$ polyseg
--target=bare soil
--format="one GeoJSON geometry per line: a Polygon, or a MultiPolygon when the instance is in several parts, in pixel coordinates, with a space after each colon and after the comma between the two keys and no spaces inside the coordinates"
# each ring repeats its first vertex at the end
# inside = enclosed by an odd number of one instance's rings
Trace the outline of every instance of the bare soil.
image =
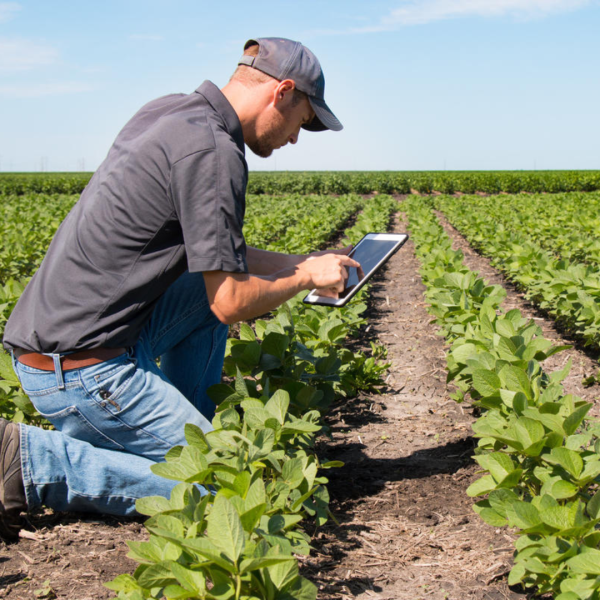
{"type": "MultiPolygon", "coordinates": [[[[409,240],[372,287],[369,330],[363,333],[365,338],[379,339],[389,350],[390,373],[383,393],[338,402],[329,416],[332,438],[319,441],[320,457],[345,461],[345,467],[330,471],[331,506],[339,525],[332,521],[313,533],[314,552],[302,561],[302,572],[320,587],[319,600],[373,599],[386,600],[481,600],[522,599],[530,597],[521,590],[508,588],[505,577],[511,565],[513,535],[508,530],[489,527],[473,511],[465,490],[476,477],[477,466],[471,459],[475,443],[471,435],[472,410],[451,400],[445,378],[444,341],[437,334],[426,309],[413,246],[409,240]]],[[[118,519],[42,511],[30,516],[18,544],[0,545],[0,599],[56,598],[77,600],[113,598],[113,594],[101,584],[124,572],[132,573],[136,564],[126,557],[126,540],[140,540],[146,537],[142,519],[118,519]]],[[[457,247],[464,249],[468,266],[481,272],[490,282],[504,284],[508,291],[505,307],[517,307],[541,325],[546,335],[558,343],[565,343],[559,332],[509,285],[451,227],[445,224],[457,247]]],[[[583,388],[580,381],[597,370],[597,361],[577,347],[553,357],[549,370],[561,367],[570,356],[575,364],[565,384],[566,390],[595,401],[599,387],[583,388]]],[[[406,224],[397,220],[395,231],[406,231],[406,224]]]]}

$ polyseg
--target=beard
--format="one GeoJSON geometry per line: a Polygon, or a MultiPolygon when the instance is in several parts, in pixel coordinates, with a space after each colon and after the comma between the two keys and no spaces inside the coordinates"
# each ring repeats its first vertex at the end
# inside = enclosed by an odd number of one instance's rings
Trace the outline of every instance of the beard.
{"type": "Polygon", "coordinates": [[[288,123],[285,115],[278,113],[270,118],[262,127],[263,131],[258,133],[255,139],[247,144],[251,151],[258,156],[265,158],[269,157],[275,149],[286,143],[286,132],[288,127],[288,123]]]}

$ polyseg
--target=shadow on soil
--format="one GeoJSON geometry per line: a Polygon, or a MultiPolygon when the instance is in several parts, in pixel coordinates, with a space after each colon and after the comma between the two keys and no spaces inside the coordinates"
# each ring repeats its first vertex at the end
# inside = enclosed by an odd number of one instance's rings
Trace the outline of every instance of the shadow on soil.
{"type": "Polygon", "coordinates": [[[441,474],[451,475],[474,463],[470,457],[474,450],[476,444],[471,436],[460,440],[431,448],[417,450],[409,456],[396,458],[372,458],[366,455],[364,451],[367,447],[359,443],[352,443],[337,445],[334,453],[337,459],[345,463],[344,467],[330,471],[328,475],[330,493],[333,499],[339,502],[376,495],[382,491],[388,483],[411,479],[427,478],[441,474]]]}

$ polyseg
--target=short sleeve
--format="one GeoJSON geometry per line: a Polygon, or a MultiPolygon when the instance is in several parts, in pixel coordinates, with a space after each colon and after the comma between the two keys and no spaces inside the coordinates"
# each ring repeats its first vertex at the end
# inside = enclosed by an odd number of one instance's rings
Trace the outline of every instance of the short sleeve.
{"type": "Polygon", "coordinates": [[[170,183],[170,192],[182,230],[189,272],[211,271],[247,272],[246,247],[242,229],[245,209],[245,196],[247,181],[247,169],[244,157],[237,146],[232,142],[223,144],[216,143],[214,148],[203,149],[177,161],[172,167],[170,183]]]}

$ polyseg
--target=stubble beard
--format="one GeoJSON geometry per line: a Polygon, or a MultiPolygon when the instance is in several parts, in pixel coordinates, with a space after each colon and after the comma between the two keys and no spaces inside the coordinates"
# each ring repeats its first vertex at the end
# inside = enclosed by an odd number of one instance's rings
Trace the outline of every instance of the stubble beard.
{"type": "Polygon", "coordinates": [[[270,119],[268,123],[264,127],[264,133],[257,135],[256,139],[249,143],[248,146],[253,153],[260,157],[265,158],[270,157],[275,148],[280,146],[283,142],[287,123],[286,118],[282,115],[270,119]]]}

